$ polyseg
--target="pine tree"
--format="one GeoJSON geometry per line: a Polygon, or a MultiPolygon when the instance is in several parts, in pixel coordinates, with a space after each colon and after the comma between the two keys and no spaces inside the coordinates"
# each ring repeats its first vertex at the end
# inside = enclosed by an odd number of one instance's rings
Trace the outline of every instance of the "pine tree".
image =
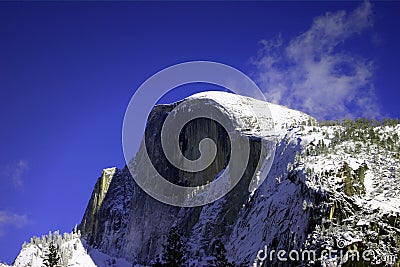
{"type": "Polygon", "coordinates": [[[167,241],[166,245],[162,246],[164,247],[164,252],[162,257],[163,261],[163,266],[170,267],[175,267],[184,266],[185,258],[185,252],[186,252],[184,244],[183,239],[176,226],[173,226],[167,237],[167,241]]]}
{"type": "Polygon", "coordinates": [[[53,242],[51,242],[49,248],[49,252],[44,260],[44,265],[47,267],[54,267],[58,266],[59,260],[60,262],[60,257],[58,254],[58,248],[56,248],[53,242]]]}

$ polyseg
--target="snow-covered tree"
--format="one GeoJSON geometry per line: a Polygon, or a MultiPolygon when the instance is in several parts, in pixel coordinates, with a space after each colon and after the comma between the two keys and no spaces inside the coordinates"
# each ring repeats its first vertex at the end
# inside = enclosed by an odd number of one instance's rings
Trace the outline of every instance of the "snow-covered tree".
{"type": "Polygon", "coordinates": [[[60,262],[60,257],[58,252],[58,248],[55,246],[53,242],[49,244],[49,252],[46,256],[44,260],[44,265],[47,267],[54,267],[58,266],[59,260],[60,262]]]}

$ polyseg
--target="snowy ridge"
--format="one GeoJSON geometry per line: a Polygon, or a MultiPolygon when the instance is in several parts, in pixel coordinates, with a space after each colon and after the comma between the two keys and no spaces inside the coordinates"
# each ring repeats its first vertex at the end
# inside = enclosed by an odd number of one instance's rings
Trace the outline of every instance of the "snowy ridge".
{"type": "Polygon", "coordinates": [[[12,267],[23,267],[27,266],[36,267],[40,267],[44,266],[44,260],[49,252],[49,247],[50,243],[54,243],[58,247],[61,264],[65,266],[81,266],[94,267],[96,266],[84,247],[80,239],[80,232],[65,233],[62,237],[58,232],[52,233],[51,232],[47,235],[41,237],[43,238],[32,237],[30,243],[24,243],[20,253],[15,260],[12,267]]]}
{"type": "Polygon", "coordinates": [[[41,236],[43,238],[35,237],[31,238],[30,243],[24,243],[19,254],[12,265],[0,264],[1,267],[44,267],[44,262],[49,252],[49,247],[52,242],[57,248],[59,258],[60,256],[59,266],[68,266],[75,267],[79,266],[88,267],[131,267],[131,263],[129,263],[125,260],[109,256],[94,249],[86,246],[86,241],[81,239],[80,230],[75,230],[71,233],[65,233],[61,236],[58,231],[41,236]]]}
{"type": "Polygon", "coordinates": [[[292,126],[301,124],[302,122],[311,120],[315,121],[315,119],[305,113],[287,108],[283,106],[247,97],[225,92],[211,91],[198,93],[187,98],[187,100],[208,100],[218,104],[224,112],[228,113],[238,125],[239,130],[247,129],[247,134],[255,136],[264,137],[270,136],[272,134],[280,134],[292,126]]]}
{"type": "MultiPolygon", "coordinates": [[[[284,243],[291,239],[292,245],[282,243],[282,247],[298,250],[305,247],[318,249],[329,245],[333,250],[339,240],[345,240],[346,248],[354,245],[372,248],[377,258],[399,259],[400,247],[392,237],[400,234],[399,220],[400,216],[400,191],[399,154],[377,146],[367,141],[334,141],[336,135],[347,130],[341,126],[323,126],[315,125],[299,125],[289,130],[278,146],[273,167],[266,180],[256,193],[252,208],[243,212],[235,226],[229,247],[232,252],[231,257],[237,261],[254,262],[257,248],[262,249],[264,244],[273,248],[278,235],[284,243]],[[343,168],[347,163],[352,178],[349,183],[343,168]],[[314,222],[314,218],[309,218],[311,211],[320,213],[318,223],[314,222]],[[327,199],[322,207],[318,200],[318,195],[327,199]],[[364,178],[357,181],[359,173],[365,168],[364,178]],[[359,188],[360,191],[347,192],[346,188],[359,188]],[[310,225],[314,225],[315,230],[307,234],[310,225]],[[288,221],[284,218],[289,215],[296,221],[288,221]],[[380,237],[381,231],[389,233],[380,237]],[[305,187],[309,193],[304,194],[305,187]],[[386,240],[380,244],[379,239],[386,240]]],[[[372,130],[383,139],[391,137],[399,130],[399,125],[392,127],[376,127],[372,130]]],[[[340,257],[329,259],[329,266],[339,266],[343,264],[340,257]]],[[[385,266],[393,266],[395,260],[387,262],[385,266]]],[[[400,145],[397,140],[398,151],[400,145]]]]}

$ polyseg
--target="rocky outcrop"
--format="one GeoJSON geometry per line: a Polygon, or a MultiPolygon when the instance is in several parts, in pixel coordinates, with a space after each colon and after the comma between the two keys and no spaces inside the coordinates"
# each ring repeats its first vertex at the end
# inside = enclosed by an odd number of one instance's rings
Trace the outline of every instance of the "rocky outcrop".
{"type": "MultiPolygon", "coordinates": [[[[100,212],[104,198],[105,198],[112,180],[117,171],[117,168],[110,168],[108,169],[104,169],[102,175],[98,179],[96,183],[83,218],[82,222],[80,226],[82,230],[87,233],[95,233],[99,231],[99,220],[101,216],[101,212],[100,212]]],[[[93,236],[85,236],[92,242],[93,242],[93,236]]]]}

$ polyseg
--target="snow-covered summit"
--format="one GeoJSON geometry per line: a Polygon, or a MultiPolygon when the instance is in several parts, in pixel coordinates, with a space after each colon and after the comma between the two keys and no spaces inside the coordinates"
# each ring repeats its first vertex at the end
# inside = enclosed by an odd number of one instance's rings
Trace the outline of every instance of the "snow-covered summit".
{"type": "Polygon", "coordinates": [[[300,111],[295,110],[279,105],[256,99],[227,92],[213,91],[208,91],[195,94],[187,98],[187,100],[201,99],[202,100],[209,100],[221,106],[225,112],[232,114],[235,118],[241,122],[243,128],[247,128],[250,134],[258,136],[267,136],[273,133],[280,133],[284,130],[295,125],[299,125],[310,120],[316,121],[314,118],[300,111]]]}

